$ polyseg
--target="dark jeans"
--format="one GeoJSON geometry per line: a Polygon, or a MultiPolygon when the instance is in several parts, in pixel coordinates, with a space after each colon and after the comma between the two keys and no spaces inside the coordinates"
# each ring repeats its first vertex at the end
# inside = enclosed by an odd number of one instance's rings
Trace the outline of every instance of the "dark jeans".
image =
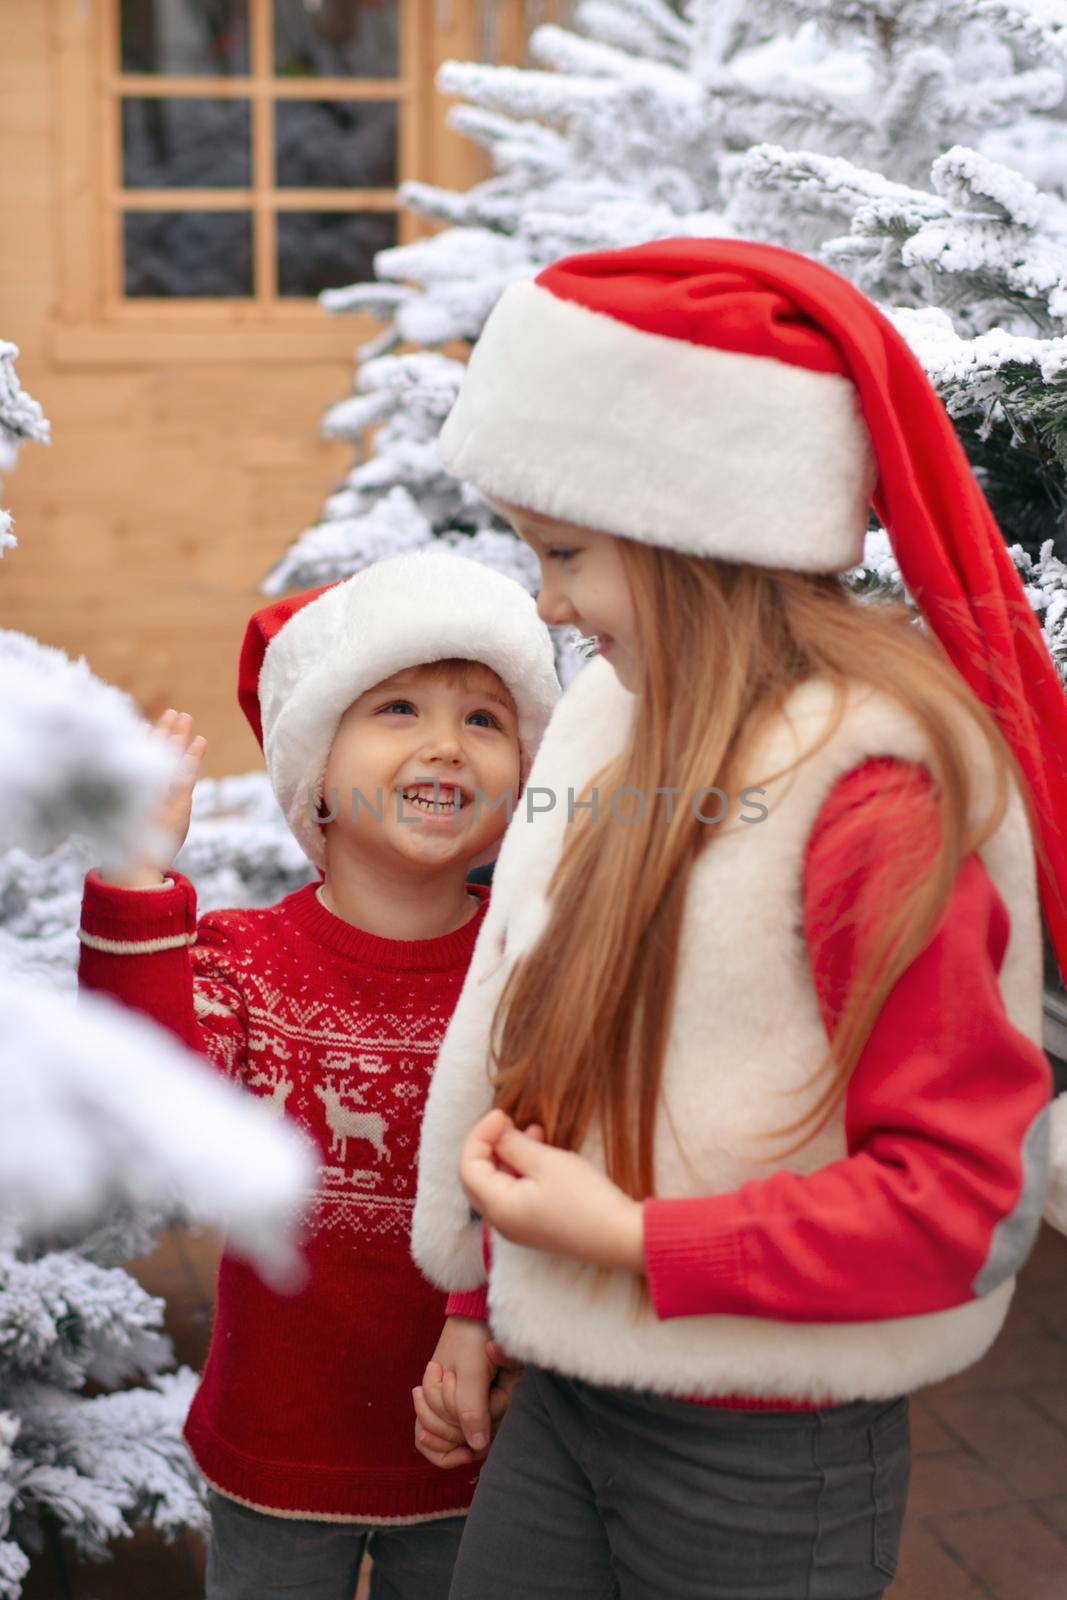
{"type": "Polygon", "coordinates": [[[451,1600],[877,1600],[895,1571],[908,1486],[910,1447],[907,1399],[842,1405],[803,1413],[731,1411],[633,1391],[595,1386],[527,1366],[481,1473],[455,1569],[451,1600]]]}
{"type": "Polygon", "coordinates": [[[371,1600],[447,1600],[454,1561],[465,1521],[464,1515],[418,1523],[388,1526],[331,1522],[276,1516],[250,1508],[209,1489],[208,1498],[212,1526],[208,1549],[205,1600],[267,1600],[284,1595],[285,1600],[354,1600],[363,1553],[369,1547],[373,1562],[371,1600]]]}

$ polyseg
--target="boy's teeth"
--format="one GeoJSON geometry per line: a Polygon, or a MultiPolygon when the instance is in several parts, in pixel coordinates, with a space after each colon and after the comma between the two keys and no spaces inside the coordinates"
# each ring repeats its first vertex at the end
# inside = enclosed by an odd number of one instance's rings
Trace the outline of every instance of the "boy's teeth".
{"type": "Polygon", "coordinates": [[[440,804],[436,804],[431,795],[424,795],[414,791],[403,791],[404,798],[424,809],[429,809],[433,811],[454,811],[461,808],[462,801],[460,796],[454,795],[441,801],[440,804]]]}

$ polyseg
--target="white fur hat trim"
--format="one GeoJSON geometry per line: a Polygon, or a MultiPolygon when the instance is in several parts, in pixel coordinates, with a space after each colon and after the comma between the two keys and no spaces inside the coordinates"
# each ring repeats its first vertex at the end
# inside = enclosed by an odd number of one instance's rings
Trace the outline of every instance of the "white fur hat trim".
{"type": "Polygon", "coordinates": [[[844,571],[860,561],[876,477],[874,450],[853,382],[843,375],[802,369],[767,357],[725,351],[646,331],[562,298],[530,280],[510,284],[497,302],[471,355],[460,392],[438,438],[441,457],[448,470],[492,495],[550,516],[679,551],[801,571],[844,571]]]}

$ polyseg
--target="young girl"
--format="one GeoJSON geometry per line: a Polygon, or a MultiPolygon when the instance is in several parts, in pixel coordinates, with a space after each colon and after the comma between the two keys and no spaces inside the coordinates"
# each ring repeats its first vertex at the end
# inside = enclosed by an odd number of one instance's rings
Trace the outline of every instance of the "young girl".
{"type": "Polygon", "coordinates": [[[557,706],[496,867],[493,900],[435,1069],[422,1136],[412,1247],[425,1273],[453,1294],[450,1317],[415,1403],[422,1451],[448,1467],[485,1445],[485,1272],[493,1336],[525,1369],[479,1481],[450,1600],[801,1600],[855,1600],[882,1595],[895,1569],[910,1467],[906,1393],[969,1366],[993,1343],[1038,1227],[1047,1178],[1050,1072],[1041,1048],[1040,886],[1059,961],[1067,969],[1067,703],[1005,547],[941,404],[901,337],[866,297],[826,268],[784,249],[728,239],[676,239],[565,259],[507,290],[490,317],[440,441],[445,463],[494,498],[541,559],[541,618],[597,634],[600,651],[557,706]],[[865,605],[837,577],[860,560],[872,496],[927,628],[900,604],[865,605]]]}

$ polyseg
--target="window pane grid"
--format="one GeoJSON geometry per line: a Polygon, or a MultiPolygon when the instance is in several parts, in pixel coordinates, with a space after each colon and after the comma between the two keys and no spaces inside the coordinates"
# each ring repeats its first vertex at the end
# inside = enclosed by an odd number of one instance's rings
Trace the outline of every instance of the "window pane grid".
{"type": "Polygon", "coordinates": [[[276,12],[287,0],[248,0],[248,37],[224,39],[226,68],[180,76],[143,70],[152,55],[144,48],[133,72],[123,71],[122,0],[109,0],[104,77],[108,93],[103,132],[106,167],[114,182],[108,197],[112,220],[105,232],[105,277],[112,306],[127,310],[131,296],[141,296],[139,311],[148,311],[152,283],[165,281],[168,238],[193,244],[227,236],[244,216],[246,229],[233,237],[251,238],[251,262],[233,262],[235,292],[211,293],[209,263],[196,259],[196,286],[189,297],[162,289],[158,306],[239,307],[264,313],[300,312],[333,272],[338,283],[372,273],[371,257],[344,272],[344,246],[380,249],[397,241],[404,223],[398,214],[396,186],[382,187],[383,178],[398,183],[412,167],[415,95],[408,75],[417,68],[411,54],[416,34],[410,9],[417,0],[398,0],[394,40],[379,22],[379,61],[388,60],[399,76],[341,77],[331,56],[316,75],[281,75],[275,68],[276,12]],[[166,123],[166,102],[244,101],[250,122],[251,185],[222,187],[240,164],[231,158],[203,189],[179,183],[189,164],[164,151],[145,153],[144,120],[166,123]],[[285,104],[293,104],[291,118],[342,100],[351,103],[321,123],[344,141],[354,121],[370,131],[365,137],[378,185],[338,187],[336,179],[344,176],[343,150],[324,148],[322,186],[313,186],[315,164],[288,158],[289,188],[278,168],[279,117],[285,104]],[[394,152],[385,151],[382,133],[375,137],[372,107],[359,101],[395,106],[394,152]],[[142,131],[140,157],[132,162],[123,129],[142,131]],[[148,260],[127,263],[127,244],[135,239],[148,260]],[[303,277],[295,251],[306,250],[303,277]]]}
{"type": "Polygon", "coordinates": [[[254,189],[221,188],[200,190],[163,188],[113,191],[111,202],[114,207],[125,212],[165,208],[169,210],[251,210],[261,203],[264,209],[272,212],[302,210],[325,211],[373,210],[392,211],[397,209],[395,189],[359,189],[346,187],[341,189],[322,188],[273,190],[262,196],[254,189]]]}
{"type": "Polygon", "coordinates": [[[404,100],[410,98],[410,84],[406,78],[391,80],[351,78],[343,79],[231,77],[221,80],[197,77],[171,77],[114,73],[108,80],[106,86],[109,92],[156,98],[253,98],[258,95],[275,100],[300,99],[359,99],[404,100]]]}

